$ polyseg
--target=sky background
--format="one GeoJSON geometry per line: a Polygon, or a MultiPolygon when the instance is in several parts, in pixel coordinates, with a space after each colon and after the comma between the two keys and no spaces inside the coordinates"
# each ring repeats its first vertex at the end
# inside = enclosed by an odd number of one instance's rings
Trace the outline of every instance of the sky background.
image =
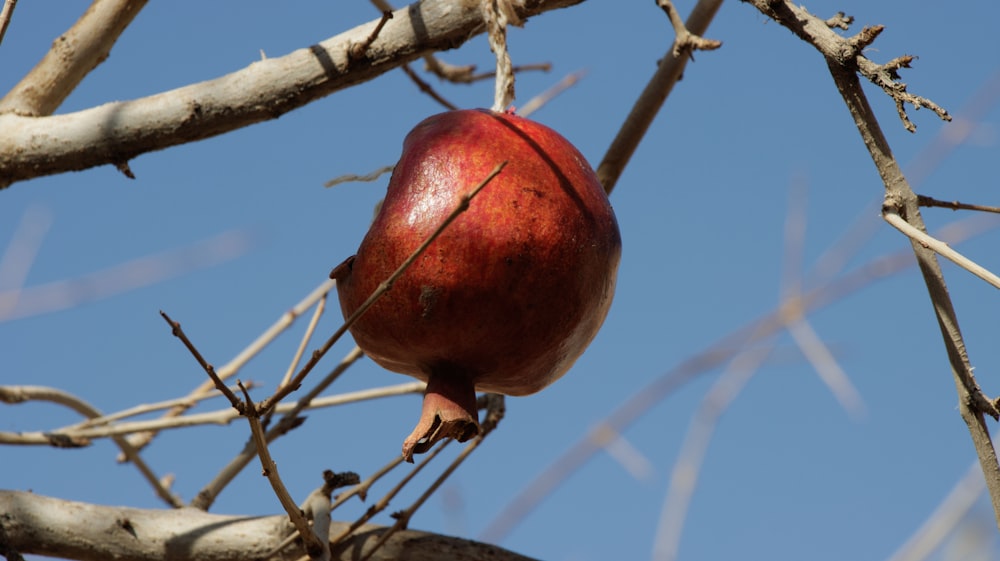
{"type": "MultiPolygon", "coordinates": [[[[870,231],[845,264],[849,271],[910,245],[877,215],[883,187],[822,60],[813,49],[745,3],[727,2],[705,35],[725,43],[719,51],[697,53],[611,196],[624,238],[617,296],[605,325],[591,347],[564,378],[537,396],[508,399],[504,422],[414,518],[410,527],[494,542],[525,555],[552,561],[652,558],[672,471],[693,415],[722,369],[708,371],[660,400],[627,428],[619,445],[637,458],[627,464],[602,451],[580,464],[508,533],[498,538],[489,528],[513,498],[608,415],[681,363],[776,307],[785,260],[785,221],[790,211],[806,223],[799,271],[811,269],[842,236],[859,228],[870,231]]],[[[329,178],[393,164],[409,128],[441,108],[398,70],[270,121],[218,137],[141,156],[130,162],[137,179],[129,181],[110,166],[18,183],[0,193],[0,250],[26,247],[17,232],[32,232],[39,244],[23,286],[34,287],[87,275],[160,252],[180,251],[170,279],[101,298],[87,298],[70,308],[37,313],[19,304],[0,318],[0,383],[46,385],[72,392],[106,412],[185,395],[206,377],[157,314],[162,308],[179,321],[210,363],[224,364],[323,280],[333,266],[355,252],[388,179],[323,188],[329,178]],[[208,267],[192,248],[221,235],[230,257],[208,267]]],[[[846,412],[786,333],[774,338],[775,352],[726,411],[710,445],[683,529],[679,559],[887,560],[925,520],[976,459],[958,410],[954,385],[923,282],[912,266],[810,314],[810,325],[833,352],[864,402],[861,412],[846,412]]],[[[914,8],[910,2],[845,0],[807,5],[824,18],[842,9],[861,25],[887,26],[867,55],[879,63],[906,53],[920,57],[902,75],[911,92],[928,97],[950,110],[956,122],[943,123],[927,110],[909,112],[917,134],[904,131],[891,100],[870,86],[866,89],[891,145],[919,194],[997,206],[1000,127],[1000,4],[983,0],[914,8]]],[[[150,2],[58,113],[150,95],[242,69],[262,56],[279,57],[378,17],[368,1],[334,2],[150,2]]],[[[593,1],[533,18],[508,38],[514,63],[552,62],[552,71],[517,76],[517,106],[572,72],[586,70],[585,79],[532,116],[568,137],[595,166],[674,36],[668,20],[653,2],[593,1]]],[[[409,396],[312,412],[304,425],[271,448],[288,489],[299,501],[320,484],[322,469],[369,474],[395,455],[419,414],[419,397],[409,396]]],[[[9,448],[0,451],[0,487],[102,504],[163,507],[133,466],[115,464],[116,448],[104,439],[85,449],[9,448]]],[[[165,432],[143,454],[158,473],[176,475],[174,491],[187,501],[244,445],[246,423],[165,432]]],[[[0,92],[14,85],[88,6],[85,2],[20,2],[0,50],[0,92]]],[[[946,261],[944,268],[978,379],[989,396],[999,393],[997,332],[1000,302],[994,289],[946,261]]],[[[252,465],[221,495],[212,512],[267,515],[281,510],[267,483],[252,465]]],[[[254,394],[260,400],[284,372],[307,322],[303,319],[238,375],[265,385],[254,394]]],[[[33,403],[0,407],[0,431],[49,430],[78,421],[77,415],[55,405],[33,403]]],[[[363,359],[330,389],[343,392],[408,381],[363,359]]],[[[425,76],[442,95],[463,108],[492,105],[493,84],[450,85],[425,76]]],[[[447,62],[490,68],[494,60],[482,35],[441,56],[447,62]]],[[[998,230],[958,245],[959,250],[996,272],[998,230]]],[[[963,527],[985,529],[985,544],[997,548],[991,508],[981,499],[963,527]]],[[[446,464],[437,461],[389,509],[404,509],[446,464]]],[[[968,213],[926,208],[923,215],[932,229],[966,218],[968,213]]],[[[316,335],[321,341],[340,325],[333,299],[316,335]]],[[[322,362],[317,374],[326,373],[353,345],[345,339],[322,362]]],[[[333,516],[351,521],[368,506],[354,500],[333,516]]],[[[958,541],[932,559],[954,558],[958,541]]],[[[197,410],[224,408],[217,400],[197,410]]],[[[685,16],[694,2],[680,1],[685,16]]]]}

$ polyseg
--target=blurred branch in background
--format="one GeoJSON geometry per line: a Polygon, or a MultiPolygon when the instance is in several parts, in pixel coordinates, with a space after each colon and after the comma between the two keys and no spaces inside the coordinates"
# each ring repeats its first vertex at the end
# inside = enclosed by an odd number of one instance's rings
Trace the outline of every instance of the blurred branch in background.
{"type": "Polygon", "coordinates": [[[58,311],[164,281],[203,268],[213,266],[245,254],[253,247],[254,237],[249,230],[231,230],[189,245],[152,254],[78,277],[31,286],[22,286],[52,218],[47,211],[30,207],[25,213],[19,228],[10,242],[0,263],[0,323],[58,311]]]}

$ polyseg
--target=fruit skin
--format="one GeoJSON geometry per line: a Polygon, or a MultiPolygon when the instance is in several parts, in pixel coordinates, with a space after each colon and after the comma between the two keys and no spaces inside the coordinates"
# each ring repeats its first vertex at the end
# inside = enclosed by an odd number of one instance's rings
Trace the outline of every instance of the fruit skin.
{"type": "Polygon", "coordinates": [[[344,316],[349,316],[442,222],[464,196],[505,159],[509,163],[376,304],[350,327],[357,344],[381,367],[429,382],[420,423],[404,444],[404,457],[427,450],[437,439],[451,436],[463,441],[478,433],[475,390],[518,396],[536,393],[563,375],[588,346],[602,324],[612,301],[621,247],[618,225],[606,194],[586,160],[568,141],[547,127],[512,114],[480,110],[458,110],[431,116],[416,126],[406,138],[380,210],[355,255],[333,271],[344,316]]]}

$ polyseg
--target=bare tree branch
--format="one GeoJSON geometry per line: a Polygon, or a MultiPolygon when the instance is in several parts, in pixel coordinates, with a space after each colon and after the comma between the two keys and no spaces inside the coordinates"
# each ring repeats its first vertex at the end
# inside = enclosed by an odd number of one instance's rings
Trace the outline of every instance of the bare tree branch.
{"type": "MultiPolygon", "coordinates": [[[[88,418],[96,418],[102,416],[101,412],[85,401],[67,392],[52,388],[37,386],[18,386],[14,387],[0,387],[0,402],[9,403],[18,403],[26,401],[47,401],[65,406],[88,418]]],[[[125,455],[136,467],[161,499],[171,506],[178,507],[182,505],[181,501],[168,489],[139,454],[139,451],[130,444],[122,436],[113,436],[112,439],[125,455]]],[[[81,444],[81,440],[73,439],[61,439],[56,436],[49,444],[64,447],[73,447],[81,444]]]]}
{"type": "MultiPolygon", "coordinates": [[[[959,397],[960,413],[968,428],[989,488],[996,518],[1000,521],[1000,465],[984,417],[988,415],[996,419],[998,415],[997,405],[983,394],[974,376],[972,367],[949,293],[934,250],[911,238],[911,246],[927,288],[941,332],[959,397]]],[[[828,67],[885,185],[885,202],[883,208],[901,216],[915,229],[927,233],[920,213],[917,198],[902,173],[881,130],[854,71],[828,59],[828,67]]]]}
{"type": "Polygon", "coordinates": [[[11,20],[14,10],[16,6],[17,0],[5,0],[2,9],[0,9],[0,43],[1,43],[11,20]]]}
{"type": "MultiPolygon", "coordinates": [[[[222,77],[135,100],[110,103],[77,112],[45,117],[28,117],[9,111],[0,115],[0,188],[25,179],[108,164],[122,165],[140,154],[221,134],[252,124],[269,120],[342,89],[367,81],[429,52],[454,48],[485,29],[479,5],[462,0],[425,0],[396,11],[360,59],[349,56],[354,44],[364,43],[383,18],[378,19],[286,56],[258,61],[245,68],[222,77]]],[[[521,19],[578,3],[584,0],[523,0],[513,4],[513,12],[521,19]]]]}
{"type": "MultiPolygon", "coordinates": [[[[286,516],[243,517],[210,514],[194,509],[153,510],[100,506],[61,500],[24,492],[0,491],[0,535],[5,535],[7,549],[24,554],[38,554],[87,561],[114,559],[137,561],[193,561],[197,560],[236,561],[263,559],[281,543],[289,529],[286,516]]],[[[487,559],[494,561],[532,561],[528,558],[496,546],[424,532],[405,530],[394,533],[372,557],[373,561],[407,560],[426,561],[441,559],[468,561],[487,559]]],[[[368,550],[387,531],[386,527],[367,525],[332,551],[334,560],[356,560],[358,551],[368,550]]],[[[276,559],[291,560],[302,556],[301,548],[287,548],[276,559]]],[[[335,521],[330,528],[331,535],[339,534],[348,525],[335,521]]]]}

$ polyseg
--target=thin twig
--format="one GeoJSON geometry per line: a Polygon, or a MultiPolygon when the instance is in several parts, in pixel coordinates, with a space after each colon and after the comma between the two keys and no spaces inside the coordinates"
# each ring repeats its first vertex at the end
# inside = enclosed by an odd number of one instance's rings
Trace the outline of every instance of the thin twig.
{"type": "MultiPolygon", "coordinates": [[[[97,418],[75,425],[49,431],[0,432],[0,444],[55,446],[61,443],[77,446],[89,445],[91,440],[151,431],[158,431],[206,425],[226,425],[239,418],[241,413],[230,407],[220,410],[183,416],[128,422],[113,422],[109,420],[121,415],[117,414],[97,418]]],[[[424,382],[414,381],[390,386],[362,390],[313,399],[303,410],[313,410],[390,397],[423,393],[425,386],[424,382]]],[[[16,395],[22,386],[0,386],[0,401],[7,395],[16,395]]],[[[300,404],[282,403],[272,411],[281,414],[289,414],[300,404]]],[[[128,415],[137,414],[142,407],[128,410],[128,415]]]]}
{"type": "Polygon", "coordinates": [[[354,487],[343,493],[337,496],[331,506],[331,512],[354,496],[358,496],[361,501],[365,501],[368,493],[372,485],[404,462],[403,456],[397,454],[385,465],[354,487]]]}
{"type": "Polygon", "coordinates": [[[442,441],[428,454],[405,476],[377,502],[368,508],[364,514],[356,520],[347,528],[337,536],[330,540],[331,546],[336,546],[346,540],[356,529],[360,527],[373,517],[384,510],[401,490],[453,440],[447,439],[442,441]]]}
{"type": "Polygon", "coordinates": [[[354,44],[349,51],[349,55],[352,60],[360,59],[364,57],[367,51],[376,40],[387,22],[393,18],[393,12],[390,10],[383,11],[381,19],[377,22],[373,30],[364,41],[354,44]]]}
{"type": "Polygon", "coordinates": [[[328,188],[342,183],[351,182],[370,182],[376,180],[385,173],[393,171],[394,166],[390,165],[381,167],[368,174],[363,175],[349,174],[343,175],[329,180],[324,183],[324,187],[328,188]]]}
{"type": "MultiPolygon", "coordinates": [[[[312,531],[324,544],[324,559],[329,558],[329,548],[328,544],[331,522],[331,498],[332,492],[338,488],[359,483],[359,476],[353,472],[334,473],[330,469],[323,472],[324,484],[319,488],[310,493],[301,505],[301,509],[308,520],[312,521],[312,531]]],[[[268,559],[275,557],[283,550],[297,540],[298,534],[294,532],[263,558],[268,559]]]]}
{"type": "Polygon", "coordinates": [[[324,294],[317,304],[312,318],[305,332],[289,366],[279,385],[279,387],[289,383],[291,377],[300,361],[317,326],[319,320],[324,312],[328,294],[324,294]]]}
{"type": "Polygon", "coordinates": [[[245,397],[242,401],[225,385],[215,372],[213,366],[207,362],[183,331],[179,323],[174,321],[161,310],[161,315],[172,328],[172,334],[179,338],[218,388],[231,402],[233,408],[248,419],[253,443],[262,466],[263,473],[271,484],[273,490],[305,544],[311,558],[329,558],[323,555],[327,543],[318,539],[311,531],[309,525],[298,506],[292,499],[280,478],[276,465],[270,455],[265,435],[260,420],[261,412],[255,407],[248,390],[240,381],[237,385],[245,397]]]}
{"type": "MultiPolygon", "coordinates": [[[[303,420],[299,415],[325,387],[364,355],[358,347],[354,347],[327,376],[324,381],[301,398],[284,413],[281,419],[270,428],[265,435],[268,443],[272,442],[277,438],[300,426],[303,420]]],[[[254,442],[248,442],[240,453],[234,458],[206,485],[202,489],[191,503],[193,507],[207,510],[217,496],[252,460],[256,453],[254,442]]]]}
{"type": "MultiPolygon", "coordinates": [[[[476,74],[472,73],[467,76],[460,75],[448,81],[459,83],[472,83],[489,79],[495,78],[497,75],[496,71],[489,71],[476,74]]],[[[542,63],[532,63],[520,65],[513,65],[511,71],[515,75],[528,71],[534,71],[549,72],[553,68],[551,63],[544,62],[542,63]]],[[[476,67],[471,66],[472,70],[476,67]]]]}
{"type": "Polygon", "coordinates": [[[420,91],[426,94],[443,106],[447,109],[452,110],[458,109],[458,107],[443,97],[429,84],[417,75],[408,64],[403,64],[401,67],[404,72],[418,87],[420,91]]]}
{"type": "Polygon", "coordinates": [[[899,214],[897,209],[887,205],[883,210],[883,218],[888,223],[923,247],[928,248],[951,261],[960,267],[968,271],[996,288],[1000,288],[1000,277],[953,249],[945,243],[934,238],[925,232],[910,224],[899,214]]]}
{"type": "Polygon", "coordinates": [[[323,346],[313,352],[311,358],[302,368],[290,383],[282,387],[260,405],[260,410],[265,413],[282,399],[300,386],[302,382],[315,365],[361,315],[367,311],[384,293],[391,289],[392,285],[444,230],[462,213],[467,210],[472,199],[494,178],[501,172],[508,162],[504,161],[496,166],[481,182],[468,193],[462,196],[454,210],[445,218],[441,224],[387,279],[380,284],[369,298],[364,302],[346,319],[344,323],[327,341],[323,346]]]}
{"type": "Polygon", "coordinates": [[[496,427],[505,414],[505,407],[504,396],[499,394],[486,394],[487,412],[486,417],[481,426],[480,434],[462,450],[462,451],[442,473],[407,509],[394,513],[393,517],[396,521],[393,526],[383,533],[369,551],[362,556],[360,561],[367,561],[394,533],[407,528],[409,522],[413,515],[427,500],[483,441],[496,427]]]}
{"type": "MultiPolygon", "coordinates": [[[[217,370],[220,379],[225,380],[236,374],[246,363],[259,353],[295,322],[295,320],[329,292],[336,285],[334,280],[324,280],[304,298],[279,318],[251,343],[226,364],[217,370]]],[[[188,396],[194,398],[214,391],[215,386],[213,381],[207,380],[198,385],[188,396]]],[[[140,449],[149,443],[155,435],[155,431],[150,433],[132,435],[129,440],[133,445],[140,449]]],[[[164,414],[165,418],[178,417],[184,414],[191,406],[186,404],[181,404],[164,414]]]]}
{"type": "MultiPolygon", "coordinates": [[[[347,491],[338,495],[332,502],[329,507],[329,511],[327,515],[351,498],[357,495],[362,502],[366,499],[367,493],[372,485],[394,469],[403,463],[404,459],[402,455],[396,455],[391,461],[371,475],[363,481],[359,482],[353,487],[347,491]]],[[[273,550],[268,557],[272,557],[289,545],[295,540],[297,536],[293,534],[287,538],[273,550]]],[[[357,525],[358,528],[363,522],[357,525]]],[[[349,533],[354,530],[348,530],[349,533]]]]}
{"type": "MultiPolygon", "coordinates": [[[[101,416],[101,412],[85,401],[67,392],[52,388],[33,386],[22,386],[6,387],[0,386],[0,401],[11,404],[29,401],[45,401],[59,404],[69,408],[87,418],[96,418],[101,416]]],[[[169,505],[176,508],[183,506],[183,502],[166,488],[161,480],[141,457],[138,450],[129,444],[127,440],[119,436],[111,437],[115,443],[153,488],[157,495],[169,505]]],[[[51,436],[52,440],[48,444],[63,447],[75,447],[87,443],[72,439],[66,439],[56,436],[51,436]]]]}
{"type": "MultiPolygon", "coordinates": [[[[475,70],[475,65],[458,66],[449,64],[437,59],[433,53],[427,53],[422,56],[425,62],[426,68],[441,78],[455,82],[466,82],[475,70]]],[[[392,11],[395,9],[390,3],[385,0],[371,0],[371,3],[379,10],[383,12],[392,11]]]]}
{"type": "Polygon", "coordinates": [[[673,4],[671,0],[657,0],[657,5],[665,12],[673,27],[675,32],[675,40],[672,47],[672,55],[676,57],[680,57],[686,54],[689,57],[693,57],[693,51],[698,50],[716,50],[722,46],[722,42],[717,40],[706,39],[688,30],[673,4]]]}
{"type": "Polygon", "coordinates": [[[952,210],[971,210],[992,213],[1000,213],[1000,207],[974,204],[962,203],[958,201],[943,201],[927,196],[917,194],[919,207],[939,207],[948,208],[952,210]]]}
{"type": "Polygon", "coordinates": [[[0,10],[0,44],[2,42],[10,22],[18,0],[4,0],[3,6],[0,10]]]}
{"type": "MultiPolygon", "coordinates": [[[[97,418],[86,420],[76,424],[67,426],[54,430],[55,433],[68,432],[102,426],[107,426],[126,418],[138,416],[183,405],[190,407],[202,401],[223,396],[221,392],[214,391],[197,397],[187,396],[153,403],[137,405],[118,412],[107,414],[97,418]]],[[[160,428],[169,428],[169,419],[162,419],[152,422],[161,422],[160,428]]],[[[120,431],[113,434],[127,434],[140,431],[149,430],[151,428],[140,428],[133,431],[120,431]]],[[[239,415],[230,408],[222,411],[233,418],[239,415]]],[[[246,387],[253,389],[257,384],[250,382],[245,382],[246,387]]],[[[238,390],[238,386],[232,385],[229,390],[234,391],[238,390]]],[[[101,436],[92,436],[93,439],[101,436]]]]}
{"type": "Polygon", "coordinates": [[[311,558],[328,558],[327,542],[318,538],[311,530],[310,526],[302,511],[290,496],[280,477],[277,467],[270,454],[265,435],[260,420],[260,413],[254,406],[248,390],[243,386],[239,384],[244,396],[244,404],[247,411],[246,415],[251,431],[252,436],[262,468],[262,473],[268,480],[274,492],[305,545],[306,550],[311,558]],[[323,555],[323,551],[327,551],[327,556],[323,555]]]}
{"type": "Polygon", "coordinates": [[[207,374],[214,384],[217,390],[221,392],[230,402],[233,408],[242,414],[246,413],[244,405],[234,392],[227,387],[216,373],[213,365],[207,362],[198,350],[183,331],[179,322],[174,321],[167,313],[161,310],[160,315],[171,327],[173,335],[181,340],[184,345],[207,374]]]}

